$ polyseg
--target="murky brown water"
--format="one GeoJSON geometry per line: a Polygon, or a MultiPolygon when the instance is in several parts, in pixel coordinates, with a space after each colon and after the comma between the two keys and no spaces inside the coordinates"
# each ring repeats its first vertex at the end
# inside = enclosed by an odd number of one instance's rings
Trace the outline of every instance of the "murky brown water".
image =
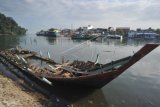
{"type": "MultiPolygon", "coordinates": [[[[61,92],[66,89],[63,89],[59,92],[55,91],[51,92],[51,94],[58,96],[65,101],[70,104],[77,107],[159,107],[160,105],[159,98],[160,100],[160,47],[159,47],[146,56],[144,58],[127,70],[117,78],[111,82],[101,89],[90,92],[86,90],[79,90],[71,93],[65,92],[61,92]]],[[[100,54],[99,63],[104,63],[131,55],[139,49],[146,43],[160,43],[160,40],[139,40],[141,39],[133,40],[124,40],[122,41],[118,40],[114,40],[100,39],[96,41],[85,43],[81,40],[72,40],[69,38],[62,37],[58,38],[40,37],[33,35],[27,35],[25,36],[0,36],[0,49],[6,49],[15,47],[18,45],[24,48],[30,49],[38,52],[41,51],[44,56],[47,56],[47,52],[50,52],[51,58],[60,63],[63,56],[66,60],[73,60],[77,59],[82,60],[88,60],[95,61],[97,54],[100,54]]],[[[1,69],[4,71],[3,65],[0,64],[1,69]]]]}

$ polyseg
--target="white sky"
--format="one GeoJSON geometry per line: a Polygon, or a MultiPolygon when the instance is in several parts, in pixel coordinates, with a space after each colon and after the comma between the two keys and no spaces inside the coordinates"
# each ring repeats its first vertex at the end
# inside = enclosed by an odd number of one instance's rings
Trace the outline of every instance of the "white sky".
{"type": "Polygon", "coordinates": [[[34,32],[38,31],[42,29],[47,29],[51,27],[64,28],[71,28],[71,24],[75,28],[79,27],[80,26],[86,26],[90,24],[94,26],[95,27],[104,27],[108,28],[109,26],[116,27],[131,27],[131,29],[140,28],[150,28],[148,27],[156,28],[160,28],[160,0],[0,0],[0,12],[8,16],[12,17],[17,21],[19,25],[23,26],[29,30],[29,32],[34,32]]]}

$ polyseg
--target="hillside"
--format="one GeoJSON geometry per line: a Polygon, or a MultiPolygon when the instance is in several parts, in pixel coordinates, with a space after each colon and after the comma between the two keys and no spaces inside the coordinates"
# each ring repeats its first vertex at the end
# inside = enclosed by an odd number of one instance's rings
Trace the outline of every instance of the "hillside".
{"type": "Polygon", "coordinates": [[[3,35],[1,34],[10,35],[21,35],[25,34],[27,30],[24,28],[23,28],[17,24],[17,22],[11,17],[6,17],[4,14],[0,13],[0,34],[3,35]]]}

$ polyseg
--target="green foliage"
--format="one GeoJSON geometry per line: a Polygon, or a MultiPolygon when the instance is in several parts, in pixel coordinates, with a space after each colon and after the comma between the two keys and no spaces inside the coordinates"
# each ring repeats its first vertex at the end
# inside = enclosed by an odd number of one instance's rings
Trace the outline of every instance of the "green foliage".
{"type": "Polygon", "coordinates": [[[47,31],[52,31],[57,30],[55,28],[51,28],[47,31]]]}
{"type": "Polygon", "coordinates": [[[19,26],[18,25],[14,19],[10,17],[6,17],[5,15],[0,13],[0,34],[4,34],[15,35],[21,35],[25,34],[27,30],[26,29],[19,26]]]}

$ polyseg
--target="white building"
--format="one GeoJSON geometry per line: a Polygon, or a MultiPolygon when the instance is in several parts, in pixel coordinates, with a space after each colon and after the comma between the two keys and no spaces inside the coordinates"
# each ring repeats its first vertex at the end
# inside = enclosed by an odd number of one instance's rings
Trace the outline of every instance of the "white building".
{"type": "Polygon", "coordinates": [[[142,38],[151,39],[160,38],[160,35],[156,33],[152,32],[141,32],[131,31],[128,33],[128,37],[131,38],[142,38]]]}
{"type": "Polygon", "coordinates": [[[93,29],[93,25],[88,25],[87,29],[89,29],[87,30],[93,29]]]}

